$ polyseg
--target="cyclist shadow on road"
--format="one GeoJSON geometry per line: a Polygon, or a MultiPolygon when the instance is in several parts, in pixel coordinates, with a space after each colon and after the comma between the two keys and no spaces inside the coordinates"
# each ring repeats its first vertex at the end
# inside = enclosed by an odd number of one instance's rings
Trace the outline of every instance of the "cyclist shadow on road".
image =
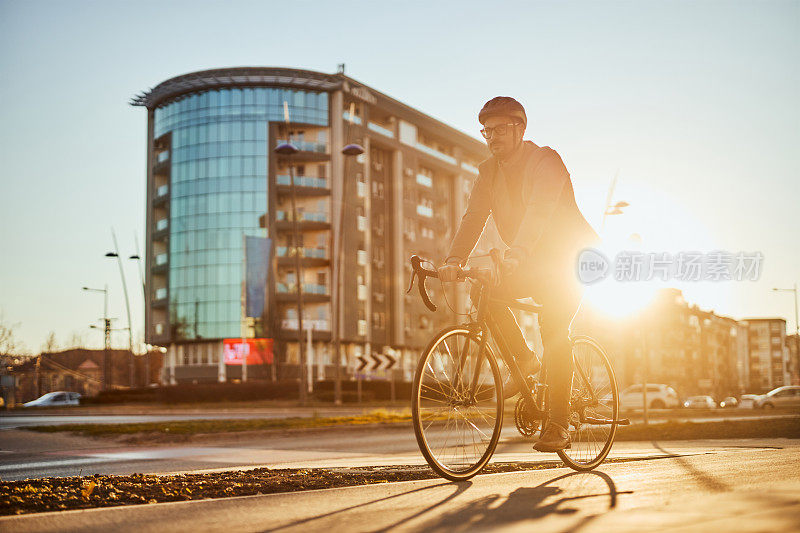
{"type": "MultiPolygon", "coordinates": [[[[272,528],[262,530],[262,533],[274,532],[306,525],[312,528],[314,527],[313,522],[328,519],[342,513],[356,510],[360,508],[398,498],[402,498],[414,493],[417,493],[446,486],[452,486],[456,489],[443,499],[428,506],[410,516],[404,518],[403,522],[413,519],[429,512],[441,505],[455,498],[466,491],[472,485],[472,481],[463,481],[456,483],[445,482],[434,485],[423,487],[373,500],[368,502],[358,504],[310,518],[300,520],[287,524],[272,528]]],[[[388,530],[401,524],[392,524],[394,525],[378,530],[381,531],[388,530]]]]}
{"type": "Polygon", "coordinates": [[[486,530],[523,521],[542,519],[546,517],[559,515],[563,516],[576,515],[576,520],[565,527],[563,531],[575,532],[600,515],[616,507],[618,494],[631,494],[632,491],[619,492],[612,478],[603,472],[592,471],[568,473],[549,480],[535,487],[522,487],[515,490],[505,498],[498,493],[464,505],[461,509],[449,512],[426,524],[421,528],[427,531],[459,531],[486,530]],[[591,500],[590,504],[580,506],[575,504],[584,500],[591,500]],[[599,487],[597,481],[602,481],[607,487],[599,487]],[[607,506],[598,498],[607,498],[607,506]],[[564,480],[570,480],[565,486],[564,480]]]}

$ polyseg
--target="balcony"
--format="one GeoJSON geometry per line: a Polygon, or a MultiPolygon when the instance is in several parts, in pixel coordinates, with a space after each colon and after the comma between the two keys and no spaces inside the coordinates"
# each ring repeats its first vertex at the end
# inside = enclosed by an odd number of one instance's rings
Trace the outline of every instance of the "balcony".
{"type": "MultiPolygon", "coordinates": [[[[311,303],[328,301],[330,297],[328,286],[324,285],[307,283],[302,285],[302,292],[304,301],[311,303]]],[[[288,282],[278,282],[276,285],[276,292],[279,301],[294,301],[297,297],[297,284],[288,282]]]]}
{"type": "MultiPolygon", "coordinates": [[[[294,176],[295,186],[322,188],[327,188],[327,178],[322,178],[307,176],[294,176]]],[[[282,185],[291,186],[291,175],[278,175],[276,181],[278,185],[282,185]]]]}
{"type": "MultiPolygon", "coordinates": [[[[313,339],[323,341],[331,339],[331,330],[330,321],[325,319],[317,319],[315,320],[303,319],[303,329],[308,331],[309,327],[313,330],[313,339]]],[[[284,338],[295,339],[297,334],[298,322],[297,318],[285,318],[281,320],[281,328],[284,338]]]]}
{"type": "Polygon", "coordinates": [[[449,163],[453,165],[457,165],[457,159],[451,155],[445,153],[425,144],[418,142],[415,147],[420,151],[424,153],[432,156],[442,161],[449,163]]]}
{"type": "MultiPolygon", "coordinates": [[[[295,176],[294,180],[297,196],[317,196],[330,194],[330,188],[327,178],[304,176],[295,176]]],[[[292,191],[290,175],[286,174],[276,175],[277,194],[282,195],[289,195],[292,191]]]]}
{"type": "MultiPolygon", "coordinates": [[[[299,152],[291,156],[277,156],[280,158],[285,158],[290,161],[304,162],[327,161],[330,157],[327,143],[301,140],[292,140],[291,144],[298,148],[299,152]]],[[[278,139],[276,142],[276,147],[287,142],[285,139],[278,139]]]]}
{"type": "MultiPolygon", "coordinates": [[[[324,153],[328,152],[327,151],[327,143],[323,143],[301,140],[292,140],[291,143],[301,151],[324,153]]],[[[283,144],[287,142],[284,138],[277,141],[277,145],[283,144]]]]}
{"type": "Polygon", "coordinates": [[[166,307],[167,303],[168,291],[166,287],[162,287],[157,289],[153,292],[153,296],[151,304],[152,306],[157,308],[166,307]]]}
{"type": "Polygon", "coordinates": [[[153,202],[154,206],[160,206],[166,204],[168,200],[169,196],[169,185],[162,185],[156,188],[155,194],[153,198],[153,202]]]}
{"type": "Polygon", "coordinates": [[[350,114],[349,111],[344,111],[342,115],[344,120],[347,122],[351,122],[360,125],[362,124],[362,120],[359,116],[350,114]]]}
{"type": "Polygon", "coordinates": [[[462,161],[460,167],[461,165],[461,168],[477,176],[479,173],[479,169],[475,166],[463,161],[462,161]]]}
{"type": "Polygon", "coordinates": [[[168,229],[169,223],[169,218],[162,218],[155,221],[152,237],[155,240],[162,240],[166,238],[169,233],[168,229]]]}
{"type": "Polygon", "coordinates": [[[162,253],[155,256],[152,265],[152,269],[154,273],[164,272],[167,270],[168,262],[169,262],[168,253],[162,253]]]}
{"type": "MultiPolygon", "coordinates": [[[[329,259],[327,248],[322,247],[318,248],[302,247],[300,250],[301,264],[304,266],[320,266],[328,264],[329,259]]],[[[279,246],[275,248],[279,266],[290,266],[294,265],[295,258],[298,248],[296,247],[279,246]]]]}
{"type": "Polygon", "coordinates": [[[431,207],[420,204],[416,205],[416,211],[417,215],[428,218],[433,218],[433,210],[431,207]]]}
{"type": "MultiPolygon", "coordinates": [[[[330,228],[330,222],[328,213],[324,212],[302,211],[297,211],[297,221],[300,230],[318,230],[330,228]]],[[[278,230],[293,230],[293,219],[291,211],[280,210],[276,212],[276,226],[278,230]]]]}
{"type": "Polygon", "coordinates": [[[161,152],[157,158],[153,168],[153,173],[160,175],[168,175],[171,167],[170,162],[169,152],[167,151],[165,152],[161,152]],[[162,156],[166,153],[166,157],[162,156]]]}
{"type": "Polygon", "coordinates": [[[367,126],[369,130],[373,131],[390,138],[394,139],[395,137],[394,131],[374,122],[368,122],[367,126]]]}

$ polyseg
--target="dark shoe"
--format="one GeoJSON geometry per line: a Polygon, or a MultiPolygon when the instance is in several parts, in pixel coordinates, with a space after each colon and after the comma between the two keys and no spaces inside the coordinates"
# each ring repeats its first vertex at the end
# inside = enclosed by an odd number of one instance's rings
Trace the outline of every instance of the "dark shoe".
{"type": "Polygon", "coordinates": [[[562,426],[556,423],[550,422],[547,426],[538,440],[533,446],[534,450],[542,452],[556,452],[560,450],[571,448],[571,442],[569,432],[562,426]]]}
{"type": "MultiPolygon", "coordinates": [[[[529,357],[526,357],[526,361],[516,361],[520,367],[520,370],[524,377],[536,374],[542,366],[535,354],[531,353],[529,357]]],[[[508,399],[520,392],[516,382],[510,374],[503,383],[504,398],[508,399]]]]}

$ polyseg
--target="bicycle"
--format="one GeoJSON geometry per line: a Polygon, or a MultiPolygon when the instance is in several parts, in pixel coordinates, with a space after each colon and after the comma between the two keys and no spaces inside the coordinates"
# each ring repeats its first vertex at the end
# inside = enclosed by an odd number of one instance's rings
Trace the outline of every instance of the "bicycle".
{"type": "MultiPolygon", "coordinates": [[[[516,429],[525,437],[531,438],[547,424],[547,407],[546,364],[542,365],[538,378],[523,375],[490,313],[488,302],[498,302],[511,308],[534,312],[542,311],[541,305],[494,298],[491,292],[500,267],[499,250],[492,250],[494,269],[463,269],[459,280],[469,279],[481,285],[475,321],[444,328],[431,339],[418,363],[412,388],[412,419],[417,442],[428,464],[440,476],[453,481],[466,480],[478,474],[490,460],[499,442],[504,414],[503,382],[494,348],[488,341],[491,336],[519,391],[514,411],[516,429]]],[[[585,335],[571,336],[574,369],[569,421],[571,448],[557,452],[563,463],[577,471],[589,471],[601,464],[610,452],[618,425],[630,425],[629,419],[618,419],[619,403],[618,390],[613,369],[606,353],[597,341],[585,335]]],[[[429,310],[438,309],[429,297],[425,283],[427,277],[439,278],[437,272],[423,267],[421,259],[415,255],[411,257],[412,275],[407,293],[411,292],[416,277],[420,295],[429,310]]]]}

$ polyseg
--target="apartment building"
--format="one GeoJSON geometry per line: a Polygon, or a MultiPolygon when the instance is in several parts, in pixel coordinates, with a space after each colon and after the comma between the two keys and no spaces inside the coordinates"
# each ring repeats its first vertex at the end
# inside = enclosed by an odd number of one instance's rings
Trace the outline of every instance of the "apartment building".
{"type": "Polygon", "coordinates": [[[614,352],[617,357],[618,376],[621,386],[641,382],[646,372],[648,382],[670,384],[682,395],[707,394],[719,399],[729,395],[736,395],[747,391],[748,383],[746,376],[748,356],[747,344],[748,330],[747,325],[731,318],[718,315],[712,311],[705,311],[686,301],[679,289],[667,288],[659,291],[649,308],[639,316],[620,326],[620,337],[629,339],[629,343],[620,345],[614,352]]]}
{"type": "MultiPolygon", "coordinates": [[[[409,378],[417,353],[435,329],[454,319],[445,306],[430,314],[416,295],[403,293],[410,277],[409,257],[414,253],[434,261],[441,260],[467,200],[480,161],[488,155],[484,143],[345,75],[284,68],[250,67],[207,70],[174,77],[134,97],[130,103],[147,109],[146,302],[146,342],[167,347],[163,382],[290,378],[297,376],[299,361],[297,287],[302,288],[303,327],[316,380],[333,376],[338,362],[347,377],[354,377],[360,355],[395,353],[401,358],[395,374],[409,378]],[[331,345],[336,326],[345,356],[336,362],[331,345]],[[300,150],[292,156],[274,154],[275,147],[288,141],[300,150]],[[356,142],[365,152],[355,157],[344,156],[342,148],[356,142]],[[333,289],[341,272],[341,292],[333,289]],[[293,219],[292,195],[298,219],[293,219]]],[[[463,289],[449,295],[454,306],[462,310],[467,303],[463,289]]],[[[430,284],[438,303],[444,304],[441,287],[430,284]]],[[[497,236],[490,233],[481,246],[488,246],[497,236]]]]}
{"type": "Polygon", "coordinates": [[[749,334],[749,363],[748,368],[750,389],[754,392],[766,392],[780,386],[791,384],[790,367],[790,352],[787,344],[786,321],[781,318],[748,318],[746,322],[749,334]]]}

